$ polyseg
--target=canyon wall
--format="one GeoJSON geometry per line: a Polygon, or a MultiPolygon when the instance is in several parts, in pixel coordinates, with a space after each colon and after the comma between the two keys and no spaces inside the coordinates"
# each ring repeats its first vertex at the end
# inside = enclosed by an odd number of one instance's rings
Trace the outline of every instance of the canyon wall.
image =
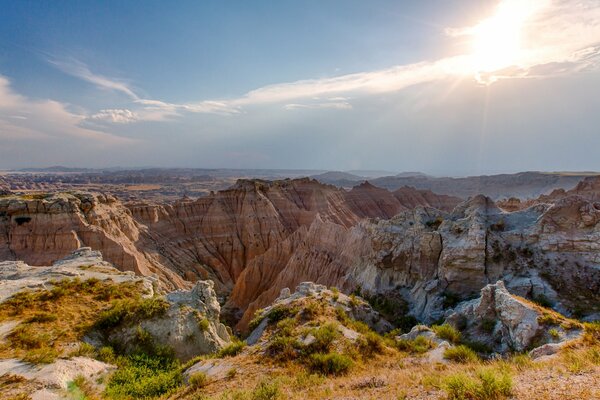
{"type": "Polygon", "coordinates": [[[166,204],[135,202],[124,204],[109,195],[82,193],[29,196],[6,195],[0,198],[0,260],[24,260],[30,265],[48,265],[84,245],[101,251],[106,259],[122,270],[130,270],[142,275],[156,275],[167,288],[187,288],[197,280],[213,280],[227,317],[242,331],[256,310],[271,303],[285,287],[293,288],[303,281],[312,281],[349,292],[358,289],[369,295],[383,294],[404,299],[412,315],[426,321],[439,320],[450,302],[476,295],[484,285],[503,279],[512,292],[532,298],[545,298],[565,313],[587,315],[600,311],[600,205],[596,202],[600,184],[591,178],[572,190],[517,207],[511,212],[500,208],[488,197],[476,196],[458,205],[459,199],[404,187],[393,192],[364,183],[348,191],[307,179],[278,181],[241,180],[231,188],[197,200],[183,200],[166,204]]]}

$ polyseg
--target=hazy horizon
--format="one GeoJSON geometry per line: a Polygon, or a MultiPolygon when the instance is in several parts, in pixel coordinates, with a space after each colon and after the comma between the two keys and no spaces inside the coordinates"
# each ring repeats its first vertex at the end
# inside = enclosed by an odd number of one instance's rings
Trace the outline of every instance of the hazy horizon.
{"type": "Polygon", "coordinates": [[[600,123],[600,6],[595,0],[434,0],[426,2],[391,1],[269,2],[143,2],[91,1],[83,3],[65,1],[43,2],[3,0],[0,27],[0,169],[54,166],[106,168],[117,165],[127,168],[142,166],[193,168],[419,171],[435,176],[469,176],[528,171],[599,171],[600,123]]]}

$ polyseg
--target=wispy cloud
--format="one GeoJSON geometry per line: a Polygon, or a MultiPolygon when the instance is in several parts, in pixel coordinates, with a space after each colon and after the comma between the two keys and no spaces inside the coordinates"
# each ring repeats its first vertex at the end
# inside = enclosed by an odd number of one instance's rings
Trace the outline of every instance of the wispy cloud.
{"type": "MultiPolygon", "coordinates": [[[[167,102],[155,99],[146,99],[139,97],[126,82],[92,73],[86,65],[77,61],[64,62],[52,61],[53,65],[67,73],[94,84],[99,87],[124,93],[132,99],[132,105],[126,110],[105,109],[91,116],[91,120],[113,123],[129,123],[139,121],[161,121],[182,116],[187,113],[206,113],[224,115],[241,114],[247,106],[279,104],[286,110],[309,109],[348,109],[353,107],[346,98],[395,92],[417,84],[449,79],[458,80],[469,78],[484,84],[490,84],[500,79],[542,78],[594,69],[600,67],[600,6],[597,0],[503,0],[498,5],[497,13],[510,25],[512,16],[506,11],[514,7],[522,7],[523,13],[518,15],[524,45],[515,59],[497,69],[478,70],[478,54],[462,54],[437,60],[394,66],[390,68],[318,79],[309,79],[270,85],[255,89],[237,98],[181,103],[167,102]],[[325,101],[314,101],[315,97],[329,99],[325,101]]],[[[481,24],[498,22],[492,18],[474,26],[447,28],[446,33],[452,36],[475,36],[481,24]]],[[[494,50],[491,45],[489,50],[492,54],[494,50]]]]}
{"type": "Polygon", "coordinates": [[[136,122],[138,119],[137,114],[127,109],[105,109],[100,111],[97,113],[92,115],[87,118],[90,121],[108,122],[117,123],[129,123],[136,122]]]}
{"type": "Polygon", "coordinates": [[[0,139],[7,140],[41,139],[46,140],[71,138],[83,140],[90,144],[98,143],[104,145],[133,143],[132,140],[101,131],[80,126],[87,116],[71,112],[65,104],[51,100],[36,100],[30,99],[17,93],[11,88],[9,79],[0,75],[0,139]]]}
{"type": "Polygon", "coordinates": [[[325,99],[325,101],[320,101],[321,99],[315,97],[314,102],[302,103],[292,103],[284,105],[283,108],[287,110],[310,109],[328,109],[345,110],[352,109],[352,105],[349,103],[347,98],[341,97],[335,97],[333,98],[325,99]]]}
{"type": "Polygon", "coordinates": [[[135,100],[139,99],[138,95],[130,88],[129,84],[121,80],[116,79],[103,76],[92,72],[86,64],[74,59],[65,60],[49,59],[48,62],[63,72],[88,82],[102,89],[120,92],[135,100]]]}

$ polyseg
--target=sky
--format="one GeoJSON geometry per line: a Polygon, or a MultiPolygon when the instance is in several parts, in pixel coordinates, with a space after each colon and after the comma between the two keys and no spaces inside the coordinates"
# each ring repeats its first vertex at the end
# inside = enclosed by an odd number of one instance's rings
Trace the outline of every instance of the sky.
{"type": "Polygon", "coordinates": [[[558,171],[600,171],[600,2],[596,0],[496,0],[360,1],[356,0],[254,1],[66,1],[0,0],[0,169],[61,165],[75,167],[144,167],[252,168],[417,171],[438,175],[473,175],[531,170],[558,171]]]}

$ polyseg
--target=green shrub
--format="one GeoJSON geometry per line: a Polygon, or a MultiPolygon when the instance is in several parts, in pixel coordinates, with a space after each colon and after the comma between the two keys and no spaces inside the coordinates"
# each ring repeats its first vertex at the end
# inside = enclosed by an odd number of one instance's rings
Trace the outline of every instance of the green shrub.
{"type": "Polygon", "coordinates": [[[68,398],[80,399],[85,400],[98,398],[96,394],[92,384],[85,379],[82,375],[78,375],[73,381],[67,383],[67,390],[71,396],[68,398]]]}
{"type": "Polygon", "coordinates": [[[276,400],[281,398],[282,394],[277,380],[271,381],[264,380],[259,382],[252,392],[251,395],[252,400],[276,400]]]}
{"type": "Polygon", "coordinates": [[[352,359],[345,355],[333,352],[325,354],[321,353],[311,354],[309,361],[309,366],[312,371],[326,375],[342,375],[348,372],[348,370],[352,367],[353,363],[352,359]]]}
{"type": "Polygon", "coordinates": [[[205,317],[198,320],[198,327],[201,332],[206,332],[209,328],[209,320],[205,317]]]}
{"type": "Polygon", "coordinates": [[[81,342],[76,350],[70,353],[69,355],[72,356],[80,356],[89,357],[91,358],[96,357],[96,348],[92,345],[88,343],[84,342],[81,342]]]}
{"type": "Polygon", "coordinates": [[[208,385],[209,381],[209,379],[206,373],[202,372],[196,372],[192,374],[191,374],[189,378],[189,384],[192,388],[197,389],[202,388],[208,385]]]}
{"type": "Polygon", "coordinates": [[[115,357],[114,349],[113,348],[108,346],[105,346],[100,348],[97,352],[96,358],[101,361],[108,363],[114,363],[115,357]]]}
{"type": "Polygon", "coordinates": [[[395,342],[397,348],[402,351],[406,351],[410,353],[418,353],[416,354],[424,353],[431,349],[435,347],[435,343],[430,339],[424,336],[417,336],[414,340],[404,339],[400,339],[395,342]]]}
{"type": "Polygon", "coordinates": [[[560,338],[560,334],[558,330],[554,328],[553,328],[548,331],[548,332],[552,339],[557,340],[560,338]]]}
{"type": "Polygon", "coordinates": [[[498,400],[508,398],[512,395],[512,379],[507,372],[499,372],[491,369],[479,370],[477,377],[472,377],[463,373],[459,373],[449,376],[444,383],[444,388],[447,394],[448,400],[498,400]]]}
{"type": "Polygon", "coordinates": [[[317,302],[315,301],[311,301],[306,304],[302,310],[302,317],[308,320],[314,319],[316,317],[321,314],[322,314],[322,309],[321,305],[317,302]]]}
{"type": "Polygon", "coordinates": [[[436,325],[432,326],[432,329],[439,338],[449,341],[451,343],[456,344],[461,341],[461,333],[455,328],[448,324],[441,325],[436,325]]]}
{"type": "Polygon", "coordinates": [[[461,343],[477,353],[488,354],[492,353],[492,348],[486,344],[481,342],[469,340],[463,340],[461,343]]]}
{"type": "Polygon", "coordinates": [[[254,330],[263,321],[266,316],[263,309],[259,309],[254,312],[254,314],[252,320],[248,323],[248,328],[250,332],[254,330]]]}
{"type": "Polygon", "coordinates": [[[183,381],[179,363],[168,357],[153,357],[143,354],[136,354],[120,360],[121,367],[114,372],[106,386],[105,393],[106,397],[113,399],[129,399],[148,398],[157,397],[171,392],[180,386],[183,381]]]}
{"type": "Polygon", "coordinates": [[[386,346],[385,345],[384,340],[381,336],[374,332],[369,332],[362,335],[357,341],[358,348],[359,352],[365,356],[371,356],[374,354],[379,354],[384,352],[386,346]]]}
{"type": "Polygon", "coordinates": [[[221,349],[217,352],[217,357],[221,358],[226,357],[232,357],[240,353],[246,345],[246,342],[235,339],[231,343],[221,349]]]}
{"type": "Polygon", "coordinates": [[[164,299],[157,296],[152,298],[143,298],[119,300],[114,301],[111,308],[101,313],[95,325],[98,329],[105,330],[110,329],[122,323],[128,322],[131,323],[149,319],[164,315],[169,307],[169,303],[164,299]]]}
{"type": "Polygon", "coordinates": [[[340,334],[337,327],[336,323],[327,323],[311,332],[315,339],[310,345],[310,352],[319,352],[324,353],[328,352],[332,345],[334,341],[338,338],[340,334]]]}
{"type": "Polygon", "coordinates": [[[479,358],[475,352],[467,346],[463,345],[458,345],[460,346],[450,347],[444,351],[444,358],[453,361],[460,363],[464,363],[473,362],[477,361],[479,358]]]}
{"type": "Polygon", "coordinates": [[[297,315],[300,310],[296,307],[289,307],[282,305],[275,305],[266,315],[271,323],[275,323],[283,319],[293,317],[297,315]]]}
{"type": "Polygon", "coordinates": [[[237,370],[236,368],[232,368],[227,371],[226,376],[227,379],[233,379],[237,374],[237,370]]]}
{"type": "Polygon", "coordinates": [[[44,333],[28,324],[20,324],[7,336],[11,344],[15,347],[26,349],[38,349],[47,344],[51,339],[48,334],[44,333]]]}
{"type": "Polygon", "coordinates": [[[296,338],[289,336],[278,336],[273,337],[267,347],[267,350],[269,354],[279,359],[284,360],[294,360],[298,355],[299,350],[302,346],[300,342],[296,338]]]}

